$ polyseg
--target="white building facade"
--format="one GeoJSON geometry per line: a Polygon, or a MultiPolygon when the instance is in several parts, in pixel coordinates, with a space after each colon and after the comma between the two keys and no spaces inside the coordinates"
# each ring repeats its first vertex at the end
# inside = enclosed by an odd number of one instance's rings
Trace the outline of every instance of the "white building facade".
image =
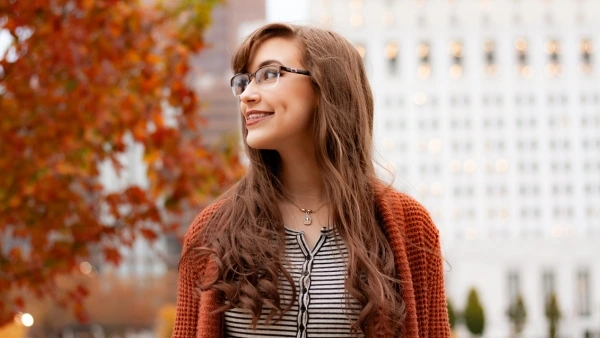
{"type": "Polygon", "coordinates": [[[459,311],[464,308],[469,288],[476,288],[486,314],[485,337],[509,337],[512,329],[505,310],[517,294],[523,294],[528,319],[522,337],[547,337],[547,321],[544,314],[545,299],[552,293],[556,294],[562,315],[559,331],[561,337],[600,337],[600,229],[600,0],[450,0],[309,0],[309,22],[336,30],[353,42],[364,57],[375,98],[376,120],[375,140],[380,163],[394,174],[395,186],[419,199],[430,211],[441,232],[444,253],[448,262],[446,278],[448,296],[459,311]]]}

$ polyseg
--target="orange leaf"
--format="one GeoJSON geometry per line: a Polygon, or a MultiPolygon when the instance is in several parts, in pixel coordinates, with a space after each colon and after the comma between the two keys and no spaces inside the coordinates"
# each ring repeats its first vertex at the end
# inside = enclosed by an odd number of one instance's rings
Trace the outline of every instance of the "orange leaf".
{"type": "Polygon", "coordinates": [[[115,265],[117,265],[121,262],[122,258],[122,257],[118,249],[111,247],[105,247],[104,250],[104,255],[107,262],[112,263],[115,265]]]}
{"type": "Polygon", "coordinates": [[[145,239],[151,242],[155,241],[158,237],[158,236],[155,231],[148,229],[140,229],[140,233],[142,234],[145,239]]]}

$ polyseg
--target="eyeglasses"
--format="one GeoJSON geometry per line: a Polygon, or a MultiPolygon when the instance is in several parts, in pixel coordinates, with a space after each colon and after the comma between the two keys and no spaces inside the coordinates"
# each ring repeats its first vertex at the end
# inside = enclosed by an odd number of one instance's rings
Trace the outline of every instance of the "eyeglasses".
{"type": "Polygon", "coordinates": [[[270,88],[274,87],[278,84],[281,73],[281,71],[310,76],[310,71],[275,65],[267,65],[260,68],[253,73],[240,73],[236,74],[231,78],[230,82],[233,94],[237,97],[242,94],[253,78],[255,79],[255,83],[262,88],[270,88]]]}

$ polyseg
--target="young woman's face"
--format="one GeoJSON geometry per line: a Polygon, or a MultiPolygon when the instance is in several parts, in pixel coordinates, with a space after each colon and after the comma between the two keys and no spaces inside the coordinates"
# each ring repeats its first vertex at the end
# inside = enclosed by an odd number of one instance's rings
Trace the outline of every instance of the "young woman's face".
{"type": "MultiPolygon", "coordinates": [[[[273,88],[266,84],[257,85],[256,81],[253,77],[250,82],[240,96],[240,109],[248,131],[246,140],[249,146],[256,149],[268,149],[282,151],[289,147],[297,147],[312,146],[312,138],[310,133],[311,123],[316,106],[317,98],[309,76],[284,71],[280,71],[280,77],[278,83],[273,88]]],[[[282,38],[272,38],[265,41],[252,52],[247,69],[248,73],[253,73],[260,68],[266,65],[282,66],[305,70],[300,58],[301,52],[294,41],[282,38]]],[[[273,73],[267,76],[273,77],[273,73]]]]}

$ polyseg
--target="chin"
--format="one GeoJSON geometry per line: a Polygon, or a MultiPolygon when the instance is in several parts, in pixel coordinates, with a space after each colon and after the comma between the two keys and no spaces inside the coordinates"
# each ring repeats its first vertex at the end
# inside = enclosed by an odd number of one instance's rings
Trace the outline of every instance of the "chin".
{"type": "Polygon", "coordinates": [[[271,141],[273,140],[268,140],[264,138],[246,136],[246,142],[250,148],[256,149],[259,150],[275,150],[274,142],[271,141]]]}

